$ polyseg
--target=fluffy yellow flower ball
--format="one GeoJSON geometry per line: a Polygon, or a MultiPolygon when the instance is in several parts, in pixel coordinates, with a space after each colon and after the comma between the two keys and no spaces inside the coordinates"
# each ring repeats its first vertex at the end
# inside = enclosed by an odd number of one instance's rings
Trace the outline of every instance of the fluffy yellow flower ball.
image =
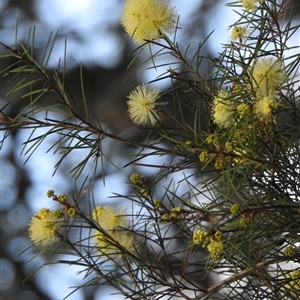
{"type": "Polygon", "coordinates": [[[220,90],[214,98],[213,101],[213,107],[212,111],[213,111],[212,117],[213,117],[215,123],[221,127],[229,127],[232,122],[232,116],[234,108],[234,104],[232,100],[230,98],[231,95],[228,91],[220,90]]]}
{"type": "Polygon", "coordinates": [[[246,10],[251,11],[249,10],[254,10],[256,7],[256,0],[243,0],[241,1],[244,8],[246,10]]]}
{"type": "Polygon", "coordinates": [[[245,34],[246,34],[247,28],[244,26],[235,26],[232,30],[231,35],[231,39],[234,40],[238,39],[239,38],[244,38],[245,34]]]}
{"type": "Polygon", "coordinates": [[[150,123],[152,126],[155,125],[158,120],[162,120],[155,108],[155,103],[160,97],[159,93],[160,93],[159,89],[147,86],[143,84],[138,86],[129,94],[127,103],[128,107],[128,112],[129,116],[133,122],[138,125],[145,125],[150,123]]]}
{"type": "Polygon", "coordinates": [[[254,106],[254,110],[258,117],[263,120],[264,119],[270,115],[273,111],[274,109],[278,108],[279,104],[272,98],[268,96],[264,96],[264,97],[260,99],[256,102],[254,106]]]}
{"type": "Polygon", "coordinates": [[[104,234],[98,231],[96,231],[93,239],[96,247],[100,254],[108,256],[112,256],[115,258],[120,259],[122,255],[122,251],[123,252],[121,248],[123,248],[130,252],[130,251],[134,250],[134,238],[133,234],[122,231],[113,232],[107,236],[104,234]]]}
{"type": "Polygon", "coordinates": [[[102,255],[112,255],[116,258],[122,254],[121,246],[128,251],[133,251],[134,237],[132,233],[125,230],[128,226],[128,220],[126,215],[127,213],[125,209],[120,209],[116,210],[110,206],[97,206],[93,212],[92,217],[96,222],[105,232],[105,233],[95,230],[93,238],[96,247],[102,255]]]}
{"type": "Polygon", "coordinates": [[[42,246],[49,246],[55,244],[61,240],[60,234],[61,236],[65,230],[62,226],[63,222],[62,214],[59,214],[57,211],[43,208],[35,214],[32,218],[29,224],[28,230],[30,239],[37,245],[42,246]]]}
{"type": "Polygon", "coordinates": [[[283,70],[281,61],[274,58],[267,58],[263,59],[257,60],[254,64],[250,69],[250,76],[253,88],[262,96],[275,96],[275,90],[281,86],[287,79],[286,72],[283,70]]]}
{"type": "Polygon", "coordinates": [[[121,23],[127,33],[139,44],[145,43],[145,40],[159,40],[162,34],[168,34],[172,33],[175,29],[178,16],[176,12],[175,8],[170,6],[169,0],[127,0],[124,5],[123,10],[121,17],[121,23]]]}
{"type": "Polygon", "coordinates": [[[93,219],[100,227],[106,231],[114,231],[119,227],[126,227],[128,223],[128,221],[126,215],[127,213],[125,209],[122,209],[116,210],[111,206],[99,206],[94,209],[92,216],[93,219]]]}

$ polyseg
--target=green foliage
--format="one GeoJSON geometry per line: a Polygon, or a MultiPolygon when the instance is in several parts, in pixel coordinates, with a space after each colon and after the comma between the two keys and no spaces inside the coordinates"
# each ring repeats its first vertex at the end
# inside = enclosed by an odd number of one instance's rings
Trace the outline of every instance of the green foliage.
{"type": "MultiPolygon", "coordinates": [[[[54,173],[61,167],[64,160],[78,150],[87,149],[89,153],[69,171],[76,182],[91,161],[94,168],[89,175],[90,185],[82,187],[77,195],[57,195],[51,190],[46,194],[61,205],[62,224],[49,220],[45,228],[63,226],[65,230],[56,230],[56,237],[60,240],[52,254],[66,254],[70,259],[58,259],[57,263],[80,266],[87,282],[78,288],[108,283],[126,297],[132,299],[300,299],[299,265],[300,187],[299,163],[300,159],[299,143],[300,129],[299,90],[299,46],[289,45],[291,39],[299,30],[299,24],[294,25],[292,18],[293,10],[287,8],[288,1],[240,1],[229,3],[229,7],[246,7],[251,4],[254,8],[235,11],[239,18],[231,27],[233,40],[224,45],[219,57],[212,60],[201,55],[203,41],[192,56],[188,47],[177,44],[175,31],[173,40],[158,27],[159,38],[146,40],[140,51],[151,51],[148,59],[156,70],[169,68],[149,84],[169,78],[173,88],[160,94],[162,102],[168,96],[171,100],[169,104],[160,105],[142,90],[131,96],[132,105],[138,105],[137,113],[144,113],[143,120],[151,120],[151,126],[146,127],[148,136],[143,143],[112,134],[102,127],[90,108],[85,96],[83,75],[81,75],[83,113],[68,91],[65,81],[65,65],[49,75],[47,67],[57,35],[50,35],[40,62],[36,61],[34,52],[35,30],[30,31],[27,44],[17,40],[14,46],[1,44],[7,52],[1,56],[3,60],[11,63],[1,71],[2,76],[9,78],[10,90],[7,94],[7,99],[19,94],[25,101],[19,112],[12,117],[7,103],[1,110],[1,129],[5,130],[4,139],[14,130],[25,129],[32,133],[24,143],[24,152],[30,157],[46,138],[55,135],[55,141],[49,150],[60,155],[54,173]],[[115,165],[101,143],[106,139],[134,146],[137,154],[126,164],[148,167],[139,162],[144,158],[166,157],[166,163],[147,165],[158,170],[151,185],[143,174],[134,173],[128,179],[132,192],[128,195],[113,194],[116,199],[125,199],[135,207],[130,211],[114,207],[96,208],[90,193],[89,211],[85,211],[81,198],[88,190],[92,191],[99,160],[105,177],[105,162],[115,165]],[[180,173],[183,179],[176,183],[169,177],[173,173],[180,173]],[[203,64],[210,65],[205,76],[199,75],[203,64]],[[168,182],[159,194],[156,187],[161,188],[161,182],[168,182]],[[185,194],[178,190],[183,184],[187,187],[185,194]],[[39,128],[48,129],[41,134],[36,134],[39,128]],[[96,217],[105,208],[106,213],[96,217]],[[163,57],[166,62],[156,63],[163,57]]],[[[32,224],[40,224],[43,220],[41,211],[33,219],[32,224]]],[[[177,24],[168,23],[168,32],[177,24]]],[[[172,11],[170,15],[174,21],[175,10],[167,6],[172,11]]],[[[35,234],[35,243],[40,235],[35,234]]],[[[31,234],[36,230],[31,226],[31,234]]]]}

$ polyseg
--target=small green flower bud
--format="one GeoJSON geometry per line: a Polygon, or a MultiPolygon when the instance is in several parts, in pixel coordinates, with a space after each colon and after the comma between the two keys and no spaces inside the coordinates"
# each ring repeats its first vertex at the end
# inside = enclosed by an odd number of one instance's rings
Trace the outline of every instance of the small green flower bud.
{"type": "Polygon", "coordinates": [[[202,247],[205,247],[209,241],[208,235],[207,232],[205,232],[200,229],[194,233],[193,236],[193,243],[196,244],[202,245],[202,247]]]}
{"type": "Polygon", "coordinates": [[[73,207],[72,207],[68,209],[67,213],[68,217],[73,218],[77,215],[77,210],[73,207]]]}
{"type": "Polygon", "coordinates": [[[217,159],[215,162],[214,166],[216,170],[219,170],[224,168],[225,167],[225,163],[224,160],[220,159],[217,159]]]}
{"type": "Polygon", "coordinates": [[[54,191],[52,190],[48,190],[47,193],[47,197],[50,198],[54,196],[54,191]]]}
{"type": "Polygon", "coordinates": [[[206,151],[202,151],[199,156],[199,160],[202,162],[207,162],[209,158],[208,151],[204,150],[206,151]]]}
{"type": "Polygon", "coordinates": [[[250,224],[251,218],[247,217],[248,216],[244,216],[240,219],[240,223],[241,227],[244,227],[245,228],[249,226],[250,224]]]}
{"type": "Polygon", "coordinates": [[[242,116],[247,114],[248,113],[250,109],[248,104],[244,103],[241,104],[237,106],[237,110],[239,114],[240,115],[242,116]]]}
{"type": "Polygon", "coordinates": [[[221,241],[223,236],[222,232],[219,230],[214,234],[215,241],[216,240],[217,241],[221,241]]]}
{"type": "Polygon", "coordinates": [[[141,176],[142,178],[143,176],[136,173],[132,173],[134,174],[131,174],[130,179],[131,182],[135,184],[136,184],[141,180],[141,176]]]}
{"type": "Polygon", "coordinates": [[[217,135],[215,134],[211,134],[207,136],[206,141],[208,144],[213,144],[217,142],[218,140],[217,135]]]}
{"type": "Polygon", "coordinates": [[[171,211],[171,215],[170,213],[171,218],[176,219],[180,219],[182,211],[182,208],[180,207],[174,207],[171,211]]]}
{"type": "Polygon", "coordinates": [[[240,213],[241,211],[240,205],[238,204],[234,204],[230,207],[230,211],[232,215],[236,215],[240,213]]]}
{"type": "Polygon", "coordinates": [[[63,211],[59,209],[53,211],[55,218],[59,219],[63,217],[64,215],[63,211]]]}
{"type": "Polygon", "coordinates": [[[143,197],[147,197],[149,194],[149,189],[146,188],[142,188],[140,191],[140,192],[143,197]]]}
{"type": "Polygon", "coordinates": [[[225,145],[225,149],[230,152],[234,151],[233,150],[233,143],[231,142],[226,142],[225,145]]]}
{"type": "Polygon", "coordinates": [[[67,200],[67,196],[64,194],[60,194],[60,196],[59,194],[57,198],[60,203],[64,204],[67,200]]]}
{"type": "Polygon", "coordinates": [[[169,214],[163,214],[161,217],[161,221],[166,221],[166,222],[170,220],[170,218],[169,214]]]}
{"type": "Polygon", "coordinates": [[[159,209],[161,205],[161,201],[160,200],[156,198],[155,200],[154,198],[153,205],[155,210],[159,209]]]}
{"type": "Polygon", "coordinates": [[[287,256],[293,256],[297,254],[297,251],[295,247],[291,245],[287,246],[284,250],[284,255],[287,256]]]}

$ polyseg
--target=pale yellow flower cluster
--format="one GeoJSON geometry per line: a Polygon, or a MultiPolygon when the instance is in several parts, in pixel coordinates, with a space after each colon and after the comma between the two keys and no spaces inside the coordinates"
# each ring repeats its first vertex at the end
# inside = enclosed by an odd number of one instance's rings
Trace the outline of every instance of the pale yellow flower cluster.
{"type": "Polygon", "coordinates": [[[159,89],[143,84],[138,86],[129,94],[127,103],[128,107],[128,112],[129,116],[133,122],[138,125],[146,125],[148,124],[155,125],[157,121],[162,120],[158,113],[155,102],[160,98],[159,92],[160,93],[159,89]]]}
{"type": "Polygon", "coordinates": [[[259,95],[263,96],[267,95],[268,96],[274,96],[276,89],[280,87],[287,79],[286,73],[284,72],[283,67],[282,61],[275,58],[261,58],[263,59],[256,60],[252,67],[249,69],[249,74],[253,88],[259,95]]]}
{"type": "Polygon", "coordinates": [[[214,98],[213,101],[213,105],[212,112],[213,110],[212,116],[215,123],[221,127],[226,127],[230,126],[232,122],[232,118],[231,115],[233,114],[234,104],[231,98],[230,92],[222,90],[219,90],[217,94],[214,98]]]}
{"type": "Polygon", "coordinates": [[[94,242],[97,248],[101,254],[106,255],[113,256],[117,258],[121,256],[122,251],[119,249],[122,247],[128,251],[132,251],[134,238],[132,233],[125,230],[128,228],[129,224],[127,216],[126,217],[127,212],[125,209],[121,209],[117,210],[110,206],[99,206],[94,209],[92,214],[92,218],[96,223],[103,231],[103,233],[96,229],[93,238],[94,242]]]}
{"type": "Polygon", "coordinates": [[[286,274],[285,275],[286,279],[290,280],[284,285],[284,289],[288,290],[289,294],[293,295],[296,298],[294,299],[298,299],[300,292],[300,270],[294,270],[286,274]]]}
{"type": "Polygon", "coordinates": [[[241,39],[245,37],[247,30],[246,26],[234,26],[234,28],[232,30],[231,34],[231,38],[232,40],[241,39]]]}
{"type": "Polygon", "coordinates": [[[264,118],[272,113],[274,109],[278,108],[279,104],[279,103],[274,100],[274,98],[268,96],[264,96],[257,101],[254,106],[254,110],[257,115],[258,116],[262,119],[264,119],[264,118]]]}
{"type": "Polygon", "coordinates": [[[121,23],[126,31],[133,39],[133,40],[139,44],[143,43],[147,40],[153,41],[154,40],[159,40],[162,35],[166,35],[172,33],[175,29],[178,16],[176,12],[175,8],[171,7],[169,0],[127,0],[124,5],[123,10],[121,17],[121,23]]]}
{"type": "Polygon", "coordinates": [[[210,257],[214,260],[219,260],[223,251],[223,247],[222,237],[222,233],[221,231],[217,231],[214,235],[214,237],[209,238],[209,237],[207,232],[200,229],[198,229],[193,235],[193,243],[196,245],[200,245],[208,250],[210,254],[210,257]]]}
{"type": "Polygon", "coordinates": [[[43,208],[37,212],[32,218],[29,224],[28,230],[30,239],[34,242],[35,245],[42,246],[49,246],[59,242],[62,238],[65,231],[64,227],[62,227],[64,224],[63,213],[59,212],[61,211],[46,209],[48,208],[43,208]]]}
{"type": "Polygon", "coordinates": [[[263,3],[266,0],[240,0],[242,3],[244,9],[249,11],[253,10],[257,8],[259,4],[263,3]]]}
{"type": "Polygon", "coordinates": [[[272,113],[274,109],[278,108],[279,104],[275,100],[276,90],[288,79],[286,73],[283,68],[283,64],[282,61],[274,58],[262,58],[264,59],[257,60],[250,69],[249,74],[251,80],[251,84],[253,88],[256,93],[258,99],[254,106],[254,110],[257,115],[262,119],[268,116],[272,113]]]}

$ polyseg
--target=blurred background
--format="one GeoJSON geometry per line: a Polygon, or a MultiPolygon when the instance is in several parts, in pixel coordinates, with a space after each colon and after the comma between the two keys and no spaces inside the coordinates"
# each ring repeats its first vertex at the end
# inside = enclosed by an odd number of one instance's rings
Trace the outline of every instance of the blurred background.
{"type": "MultiPolygon", "coordinates": [[[[133,57],[128,55],[137,47],[126,35],[119,22],[121,9],[124,1],[118,0],[103,1],[95,0],[2,0],[0,4],[1,15],[0,26],[0,39],[4,44],[14,45],[16,23],[18,19],[18,38],[26,42],[30,28],[36,27],[35,45],[37,58],[41,54],[51,32],[59,32],[49,64],[50,70],[57,67],[59,59],[64,57],[64,49],[66,44],[67,71],[66,78],[69,89],[75,100],[81,100],[80,77],[79,67],[82,63],[86,96],[98,119],[110,132],[128,138],[143,139],[143,132],[138,131],[127,116],[126,96],[139,83],[152,81],[164,71],[147,70],[147,64],[131,75],[127,68],[133,57]]],[[[36,252],[32,247],[20,255],[19,254],[31,245],[27,231],[27,225],[32,215],[44,206],[52,208],[56,205],[46,197],[47,189],[53,189],[57,193],[72,193],[75,188],[69,172],[71,167],[85,155],[84,151],[78,151],[65,161],[64,166],[53,176],[53,170],[59,156],[47,152],[55,139],[49,138],[38,148],[26,164],[27,157],[22,149],[22,143],[28,138],[29,132],[17,130],[10,135],[1,146],[0,159],[0,224],[1,228],[0,263],[0,300],[20,299],[25,300],[61,300],[73,290],[68,288],[82,283],[82,275],[75,276],[78,269],[60,265],[50,265],[40,270],[23,282],[26,278],[47,260],[52,260],[46,256],[40,256],[29,262],[36,252]]],[[[214,33],[202,49],[202,54],[210,58],[217,57],[222,50],[221,44],[229,41],[230,32],[227,27],[238,17],[225,4],[229,1],[221,0],[208,1],[202,0],[171,0],[171,5],[177,7],[180,18],[177,42],[182,45],[191,44],[191,53],[214,29],[214,33]]],[[[129,191],[124,183],[133,171],[130,167],[121,172],[105,165],[105,186],[100,175],[95,184],[94,195],[96,204],[112,203],[117,200],[108,199],[113,193],[125,194],[129,191]]],[[[110,288],[102,285],[98,287],[80,290],[69,296],[69,300],[91,300],[106,297],[110,299],[123,299],[118,296],[104,296],[116,292],[110,288]]],[[[121,168],[128,162],[122,154],[122,147],[117,148],[108,140],[104,146],[110,154],[110,158],[121,168]]],[[[2,108],[11,98],[6,99],[5,95],[9,89],[9,84],[1,78],[0,103],[2,108]]],[[[22,105],[21,101],[15,100],[8,108],[11,112],[18,111],[18,107],[22,105]]],[[[171,83],[166,80],[154,83],[161,89],[168,89],[171,83]]],[[[145,51],[135,64],[140,65],[149,52],[145,51]]],[[[152,177],[151,171],[134,169],[152,177]]],[[[299,21],[299,8],[295,12],[294,18],[299,21]]],[[[293,0],[290,5],[296,6],[298,0],[293,0]]],[[[0,69],[6,67],[1,60],[0,69]]],[[[87,168],[83,177],[91,171],[87,168]]],[[[5,134],[1,131],[1,140],[5,134]]],[[[1,54],[5,49],[0,49],[1,54]]]]}

